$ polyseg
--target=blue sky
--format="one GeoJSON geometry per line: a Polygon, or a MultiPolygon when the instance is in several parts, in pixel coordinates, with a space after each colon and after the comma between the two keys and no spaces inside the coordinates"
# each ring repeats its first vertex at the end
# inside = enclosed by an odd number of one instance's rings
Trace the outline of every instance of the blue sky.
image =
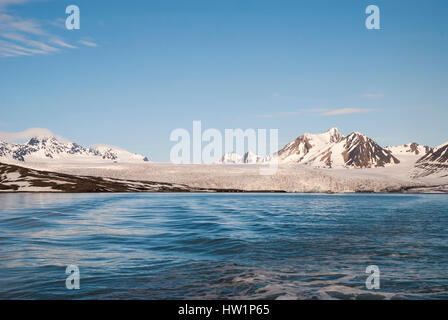
{"type": "Polygon", "coordinates": [[[44,128],[84,145],[103,143],[115,145],[144,154],[157,161],[167,161],[173,142],[168,141],[171,130],[178,128],[191,129],[193,120],[201,120],[203,128],[279,128],[280,144],[284,144],[305,132],[321,132],[336,126],[345,134],[355,131],[363,132],[383,145],[401,144],[413,141],[430,145],[438,145],[448,140],[446,121],[448,117],[448,1],[414,1],[360,1],[204,0],[105,1],[93,0],[54,1],[0,0],[0,123],[0,131],[17,132],[33,127],[44,128]],[[79,5],[81,13],[81,30],[65,30],[65,7],[71,4],[79,5]],[[365,8],[370,4],[376,4],[381,10],[381,30],[366,30],[365,25],[365,8]]]}

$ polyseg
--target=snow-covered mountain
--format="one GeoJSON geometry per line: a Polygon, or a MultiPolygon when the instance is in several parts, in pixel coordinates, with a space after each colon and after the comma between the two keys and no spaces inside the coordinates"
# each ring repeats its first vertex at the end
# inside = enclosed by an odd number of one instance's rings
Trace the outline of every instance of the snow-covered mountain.
{"type": "Polygon", "coordinates": [[[448,177],[448,142],[447,142],[435,148],[429,152],[417,161],[415,166],[414,177],[436,176],[443,177],[448,177]]]}
{"type": "Polygon", "coordinates": [[[39,137],[34,137],[24,144],[10,143],[0,141],[0,161],[7,161],[34,162],[46,162],[50,161],[67,162],[109,162],[113,161],[120,162],[139,162],[148,161],[147,157],[138,154],[134,154],[122,149],[115,147],[101,145],[88,148],[79,145],[54,136],[41,136],[39,137]]]}
{"type": "Polygon", "coordinates": [[[419,159],[418,163],[425,163],[423,162],[430,163],[448,163],[448,142],[445,143],[435,148],[420,159],[419,159]]]}
{"type": "Polygon", "coordinates": [[[391,151],[394,156],[401,160],[402,157],[408,157],[417,158],[416,160],[427,154],[427,153],[432,151],[433,148],[432,148],[428,146],[423,146],[415,142],[411,143],[397,146],[389,146],[385,147],[385,149],[391,151]]]}
{"type": "Polygon", "coordinates": [[[280,161],[289,162],[307,163],[308,164],[318,156],[326,154],[329,147],[343,140],[345,138],[337,128],[332,128],[325,132],[320,134],[314,134],[306,133],[300,136],[293,141],[289,143],[277,153],[280,161]]]}
{"type": "Polygon", "coordinates": [[[242,159],[243,163],[250,164],[254,164],[262,161],[262,158],[251,151],[250,150],[244,154],[242,159]]]}
{"type": "Polygon", "coordinates": [[[236,164],[243,163],[242,161],[243,157],[240,155],[234,152],[230,152],[223,155],[218,163],[227,164],[236,164]]]}
{"type": "Polygon", "coordinates": [[[119,162],[142,162],[140,161],[149,162],[148,158],[142,155],[134,153],[131,153],[125,150],[118,147],[105,145],[96,145],[89,148],[90,151],[100,155],[103,159],[107,160],[111,160],[119,162]]]}
{"type": "Polygon", "coordinates": [[[261,157],[249,150],[243,155],[242,156],[234,152],[231,152],[224,154],[218,162],[218,163],[225,164],[254,164],[258,163],[263,162],[264,158],[261,157]]]}
{"type": "Polygon", "coordinates": [[[314,134],[306,133],[288,144],[278,152],[278,157],[281,162],[292,162],[304,164],[316,167],[339,168],[343,167],[348,168],[363,168],[382,167],[401,163],[398,159],[392,155],[391,151],[381,147],[376,142],[365,135],[358,132],[354,132],[345,137],[336,127],[320,134],[314,134]]]}
{"type": "MultiPolygon", "coordinates": [[[[363,168],[384,167],[390,165],[400,164],[400,160],[389,150],[380,146],[376,142],[365,135],[358,132],[354,132],[345,137],[337,128],[332,128],[325,132],[318,134],[305,133],[289,143],[275,154],[263,157],[257,155],[250,151],[247,152],[242,156],[235,153],[228,153],[223,156],[220,163],[265,163],[277,158],[280,163],[298,163],[320,168],[363,168]]],[[[416,150],[413,144],[411,148],[416,153],[423,152],[419,146],[416,150]]]]}

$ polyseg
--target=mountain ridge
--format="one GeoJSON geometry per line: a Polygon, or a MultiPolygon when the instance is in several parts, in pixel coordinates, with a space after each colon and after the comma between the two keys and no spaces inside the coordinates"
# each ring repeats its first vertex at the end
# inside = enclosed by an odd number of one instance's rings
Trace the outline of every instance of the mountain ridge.
{"type": "Polygon", "coordinates": [[[37,162],[46,161],[73,162],[105,162],[111,161],[122,162],[145,162],[149,161],[147,157],[139,154],[134,154],[120,148],[106,145],[100,145],[89,147],[84,147],[78,144],[56,136],[35,136],[30,138],[27,142],[22,144],[18,143],[11,143],[0,140],[0,159],[22,162],[34,161],[37,162]]]}
{"type": "MultiPolygon", "coordinates": [[[[274,154],[278,159],[280,163],[298,163],[314,167],[333,168],[337,167],[352,168],[362,168],[383,167],[389,165],[399,164],[400,160],[395,157],[392,152],[382,147],[372,139],[359,132],[352,132],[348,136],[344,136],[337,128],[334,127],[322,133],[315,134],[309,133],[305,133],[288,143],[284,147],[274,154]]],[[[274,157],[271,155],[261,157],[248,151],[242,156],[235,153],[224,154],[220,162],[223,163],[257,163],[268,162],[274,157]],[[252,160],[247,162],[249,155],[252,160]]]]}
{"type": "Polygon", "coordinates": [[[395,157],[391,152],[383,148],[372,139],[359,132],[353,132],[345,136],[336,128],[332,128],[321,134],[312,134],[306,133],[300,136],[277,152],[280,161],[300,163],[317,167],[322,167],[331,168],[335,167],[354,168],[360,168],[383,167],[389,165],[399,164],[400,160],[395,157]]]}
{"type": "MultiPolygon", "coordinates": [[[[249,151],[243,155],[239,155],[233,152],[224,155],[219,163],[229,164],[230,163],[242,164],[247,163],[266,163],[277,157],[280,163],[297,163],[317,168],[375,168],[399,165],[402,163],[413,166],[422,158],[433,152],[436,152],[438,148],[443,148],[447,143],[435,148],[414,142],[396,146],[390,146],[382,147],[375,141],[362,133],[355,131],[346,136],[341,133],[338,128],[333,127],[322,133],[313,134],[307,132],[298,137],[287,144],[276,153],[262,157],[249,151]],[[249,154],[251,161],[247,161],[249,154]]],[[[445,165],[438,165],[439,168],[445,169],[445,165]]]]}
{"type": "Polygon", "coordinates": [[[415,170],[412,177],[422,177],[433,176],[448,177],[448,142],[445,143],[440,145],[433,149],[418,160],[417,161],[415,166],[415,170]]]}

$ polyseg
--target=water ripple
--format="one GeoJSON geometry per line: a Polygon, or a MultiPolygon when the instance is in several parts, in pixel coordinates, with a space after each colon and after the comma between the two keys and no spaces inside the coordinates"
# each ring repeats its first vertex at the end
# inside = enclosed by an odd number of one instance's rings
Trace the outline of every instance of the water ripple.
{"type": "Polygon", "coordinates": [[[245,298],[250,299],[396,299],[407,298],[448,299],[448,197],[444,195],[333,195],[309,194],[0,194],[0,298],[7,299],[123,299],[245,298]],[[78,264],[81,274],[81,290],[68,291],[65,287],[65,267],[70,264],[78,264]],[[373,292],[365,288],[365,268],[373,263],[381,268],[381,289],[373,292]]]}

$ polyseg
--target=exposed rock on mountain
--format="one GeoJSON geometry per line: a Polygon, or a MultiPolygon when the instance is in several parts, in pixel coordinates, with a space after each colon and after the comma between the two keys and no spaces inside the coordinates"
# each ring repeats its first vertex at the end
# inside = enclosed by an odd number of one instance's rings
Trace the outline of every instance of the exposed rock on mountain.
{"type": "Polygon", "coordinates": [[[411,156],[420,158],[421,157],[429,152],[430,152],[434,149],[428,146],[423,146],[415,142],[411,143],[397,146],[391,146],[385,147],[385,149],[391,151],[393,155],[399,158],[403,156],[411,156]]]}
{"type": "MultiPolygon", "coordinates": [[[[391,151],[378,145],[375,141],[360,133],[354,132],[345,137],[337,128],[332,128],[325,132],[320,134],[314,134],[306,133],[300,136],[273,155],[261,157],[248,150],[243,156],[233,153],[228,153],[223,156],[220,163],[264,163],[272,161],[276,156],[280,163],[298,163],[320,168],[371,168],[399,164],[400,160],[393,155],[391,151]]],[[[420,147],[413,145],[408,148],[413,152],[418,153],[423,151],[420,147]]]]}
{"type": "Polygon", "coordinates": [[[375,141],[360,133],[355,132],[346,137],[341,143],[344,143],[344,149],[342,152],[345,167],[367,168],[374,167],[383,167],[390,164],[397,164],[401,162],[391,154],[391,152],[379,146],[375,141]]]}
{"type": "Polygon", "coordinates": [[[354,132],[345,137],[335,128],[333,128],[322,134],[305,134],[290,143],[278,152],[279,160],[285,162],[293,162],[310,165],[314,167],[326,167],[331,168],[335,167],[360,168],[383,167],[387,165],[397,164],[400,162],[390,151],[385,149],[378,145],[375,141],[360,133],[354,132]]]}
{"type": "Polygon", "coordinates": [[[259,162],[262,160],[261,157],[260,157],[251,151],[250,150],[244,154],[242,160],[243,163],[252,164],[254,164],[259,162]]]}
{"type": "Polygon", "coordinates": [[[72,142],[66,142],[59,138],[52,136],[46,137],[33,137],[27,143],[23,144],[0,142],[0,159],[5,161],[12,160],[23,162],[28,161],[38,162],[47,161],[72,162],[84,161],[87,162],[110,161],[123,162],[139,162],[148,161],[147,157],[137,154],[133,154],[120,148],[102,145],[88,148],[84,147],[72,142]]]}
{"type": "Polygon", "coordinates": [[[439,146],[430,151],[416,162],[416,169],[413,174],[414,177],[436,176],[443,177],[448,177],[448,142],[439,146]]]}
{"type": "Polygon", "coordinates": [[[324,162],[328,161],[328,156],[326,157],[329,146],[333,145],[343,140],[345,138],[337,128],[330,128],[327,132],[320,134],[314,134],[306,133],[296,139],[288,144],[277,153],[280,161],[307,163],[318,158],[321,154],[323,158],[327,158],[322,161],[324,162]]]}

